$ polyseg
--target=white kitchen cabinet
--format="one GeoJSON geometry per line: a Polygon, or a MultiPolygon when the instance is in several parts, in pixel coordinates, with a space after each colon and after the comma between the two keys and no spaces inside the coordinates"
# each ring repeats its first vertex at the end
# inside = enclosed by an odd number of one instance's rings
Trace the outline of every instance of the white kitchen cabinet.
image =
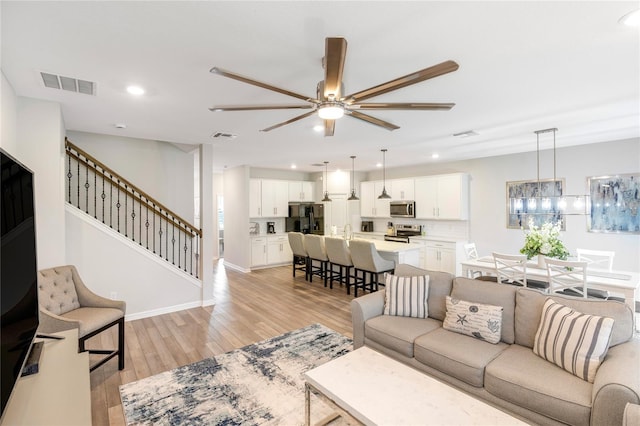
{"type": "Polygon", "coordinates": [[[293,256],[288,240],[288,236],[267,236],[267,264],[271,265],[276,264],[288,263],[292,261],[293,256]]]}
{"type": "Polygon", "coordinates": [[[295,202],[314,202],[314,183],[307,181],[288,181],[288,201],[295,202]]]}
{"type": "Polygon", "coordinates": [[[415,179],[395,179],[390,182],[392,191],[390,194],[393,201],[404,200],[414,200],[415,195],[415,179]]]}
{"type": "Polygon", "coordinates": [[[253,218],[257,217],[261,217],[262,207],[262,196],[261,185],[262,181],[259,179],[250,179],[249,198],[249,217],[253,218]]]}
{"type": "Polygon", "coordinates": [[[411,238],[411,242],[418,242],[423,241],[424,247],[420,257],[420,263],[421,267],[428,270],[446,272],[450,273],[457,276],[461,274],[461,270],[460,261],[466,258],[464,252],[464,241],[450,241],[424,240],[411,238]]]}
{"type": "Polygon", "coordinates": [[[437,219],[460,220],[467,220],[469,215],[469,209],[468,200],[469,196],[468,181],[468,175],[463,173],[421,177],[415,179],[416,219],[437,219]]]}
{"type": "Polygon", "coordinates": [[[251,267],[259,266],[263,266],[267,265],[267,241],[266,237],[257,237],[251,239],[251,267]]]}
{"type": "Polygon", "coordinates": [[[386,187],[387,193],[391,195],[392,186],[391,181],[386,181],[386,185],[381,181],[371,181],[369,182],[361,182],[360,208],[362,217],[373,217],[390,218],[390,212],[389,205],[390,199],[378,199],[378,196],[382,193],[383,187],[386,187]]]}
{"type": "Polygon", "coordinates": [[[288,217],[288,204],[289,190],[288,181],[263,179],[261,188],[262,198],[262,206],[261,217],[288,217]]]}

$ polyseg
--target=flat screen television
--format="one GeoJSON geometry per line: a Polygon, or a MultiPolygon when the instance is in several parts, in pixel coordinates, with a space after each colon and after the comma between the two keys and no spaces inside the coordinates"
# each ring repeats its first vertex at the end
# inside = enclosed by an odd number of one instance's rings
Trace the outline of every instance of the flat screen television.
{"type": "Polygon", "coordinates": [[[39,322],[38,317],[36,247],[34,206],[33,173],[0,148],[0,171],[1,175],[0,210],[1,221],[0,232],[0,256],[1,260],[0,279],[0,302],[1,306],[0,329],[1,351],[0,355],[1,373],[1,405],[3,414],[16,382],[20,376],[27,356],[31,348],[39,322]]]}

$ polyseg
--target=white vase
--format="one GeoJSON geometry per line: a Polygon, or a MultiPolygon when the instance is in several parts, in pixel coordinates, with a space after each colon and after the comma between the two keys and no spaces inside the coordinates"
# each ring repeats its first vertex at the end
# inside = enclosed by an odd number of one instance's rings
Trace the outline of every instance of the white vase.
{"type": "Polygon", "coordinates": [[[537,262],[538,268],[542,269],[546,269],[545,255],[539,254],[537,260],[537,262]]]}

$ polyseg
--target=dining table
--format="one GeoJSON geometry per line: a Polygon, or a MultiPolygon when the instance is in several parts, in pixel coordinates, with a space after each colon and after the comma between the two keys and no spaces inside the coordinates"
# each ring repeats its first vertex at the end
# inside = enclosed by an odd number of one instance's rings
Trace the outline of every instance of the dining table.
{"type": "MultiPolygon", "coordinates": [[[[597,269],[587,269],[587,287],[597,289],[608,291],[616,296],[620,296],[624,297],[625,302],[632,310],[635,315],[635,303],[640,287],[640,273],[635,272],[612,270],[612,271],[597,269]]],[[[461,262],[462,271],[462,275],[466,277],[472,277],[473,271],[478,271],[484,274],[495,275],[495,264],[492,256],[485,256],[474,259],[469,259],[461,262]]],[[[547,270],[539,267],[537,262],[531,261],[526,264],[527,277],[539,281],[549,282],[547,270]]]]}

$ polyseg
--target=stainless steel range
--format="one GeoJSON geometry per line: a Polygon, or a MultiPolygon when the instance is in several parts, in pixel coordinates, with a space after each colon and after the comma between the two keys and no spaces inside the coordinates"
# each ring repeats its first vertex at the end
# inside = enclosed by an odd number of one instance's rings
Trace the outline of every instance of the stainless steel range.
{"type": "Polygon", "coordinates": [[[396,242],[409,243],[412,236],[417,236],[421,235],[422,227],[421,225],[415,225],[399,224],[395,226],[395,235],[385,235],[384,239],[387,241],[392,241],[396,242]]]}

